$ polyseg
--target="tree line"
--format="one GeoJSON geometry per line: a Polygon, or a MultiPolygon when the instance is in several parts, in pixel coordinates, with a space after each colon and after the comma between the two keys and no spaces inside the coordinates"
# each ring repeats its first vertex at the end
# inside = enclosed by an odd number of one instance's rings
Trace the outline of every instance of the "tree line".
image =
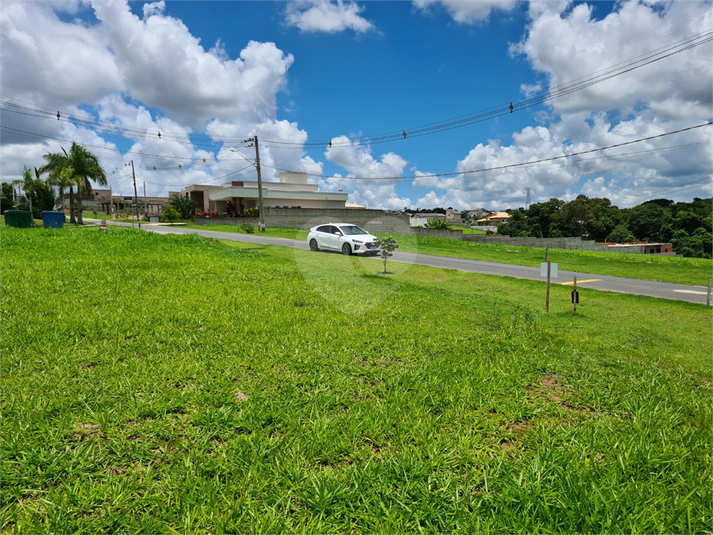
{"type": "Polygon", "coordinates": [[[2,196],[0,200],[0,212],[15,208],[33,211],[33,218],[40,219],[43,211],[53,210],[58,205],[63,212],[65,210],[64,199],[64,191],[69,190],[70,218],[71,223],[83,224],[82,209],[82,198],[92,193],[92,181],[105,188],[108,184],[106,174],[97,157],[83,146],[73,142],[69,151],[62,148],[62,152],[49,152],[43,155],[44,165],[30,169],[25,166],[22,178],[9,183],[2,183],[2,196]],[[54,186],[58,189],[58,203],[56,203],[53,191],[54,186]],[[43,180],[41,176],[46,174],[47,178],[43,180]]]}
{"type": "Polygon", "coordinates": [[[596,241],[621,243],[641,241],[671,243],[675,252],[684,256],[710,258],[713,240],[712,231],[713,199],[694,198],[692,202],[677,202],[667,199],[654,199],[628,209],[621,209],[614,205],[606,198],[590,198],[580,194],[576,199],[568,202],[554,198],[545,202],[533,204],[527,209],[523,208],[508,211],[511,219],[498,227],[498,234],[516,237],[579,237],[596,241]]]}

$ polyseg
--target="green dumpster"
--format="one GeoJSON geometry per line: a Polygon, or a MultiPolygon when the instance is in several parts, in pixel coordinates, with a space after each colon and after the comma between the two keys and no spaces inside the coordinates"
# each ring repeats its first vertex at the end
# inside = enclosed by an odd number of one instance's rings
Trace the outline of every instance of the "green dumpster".
{"type": "Polygon", "coordinates": [[[7,226],[21,228],[30,228],[32,223],[32,212],[28,210],[7,210],[4,215],[5,215],[5,222],[7,226]]]}
{"type": "Polygon", "coordinates": [[[65,217],[64,212],[58,211],[42,211],[43,225],[44,228],[63,228],[64,224],[65,217]]]}

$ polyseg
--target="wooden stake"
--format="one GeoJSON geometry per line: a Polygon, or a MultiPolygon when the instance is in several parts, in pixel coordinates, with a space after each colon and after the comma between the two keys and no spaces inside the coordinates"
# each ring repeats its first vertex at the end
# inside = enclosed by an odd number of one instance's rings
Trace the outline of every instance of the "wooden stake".
{"type": "Polygon", "coordinates": [[[709,279],[707,293],[707,297],[706,306],[711,306],[711,289],[712,283],[711,279],[709,279]]]}
{"type": "Polygon", "coordinates": [[[577,278],[575,274],[574,278],[573,291],[574,289],[573,298],[573,305],[574,311],[576,314],[577,306],[577,278]]]}

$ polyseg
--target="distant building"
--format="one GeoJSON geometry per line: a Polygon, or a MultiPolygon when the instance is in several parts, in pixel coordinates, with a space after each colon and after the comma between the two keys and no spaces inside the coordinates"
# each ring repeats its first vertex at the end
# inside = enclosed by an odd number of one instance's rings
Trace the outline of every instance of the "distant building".
{"type": "Polygon", "coordinates": [[[447,219],[446,214],[442,213],[415,213],[410,216],[410,227],[418,227],[423,226],[428,223],[428,221],[436,219],[447,219]]]}
{"type": "Polygon", "coordinates": [[[451,209],[447,209],[446,212],[446,220],[450,223],[461,223],[462,219],[461,212],[456,210],[451,209]]]}
{"type": "MultiPolygon", "coordinates": [[[[263,204],[265,208],[345,208],[348,194],[343,192],[320,192],[318,185],[307,183],[307,173],[283,172],[280,176],[280,182],[262,181],[263,204]]],[[[258,181],[233,181],[221,186],[210,186],[196,185],[188,186],[180,192],[171,194],[188,196],[196,202],[201,211],[233,212],[242,212],[250,208],[258,207],[259,197],[258,181]]],[[[353,208],[359,208],[359,205],[352,205],[353,208]]]]}
{"type": "Polygon", "coordinates": [[[607,245],[613,252],[617,252],[639,254],[657,254],[674,255],[671,243],[634,243],[614,244],[608,243],[607,245]]]}
{"type": "MultiPolygon", "coordinates": [[[[133,196],[129,196],[113,195],[112,189],[93,189],[91,193],[82,197],[82,208],[86,211],[93,211],[109,213],[126,210],[131,210],[135,203],[138,205],[138,211],[139,215],[158,215],[162,213],[165,206],[169,199],[168,197],[140,196],[135,200],[133,196]]],[[[69,207],[69,194],[65,192],[65,206],[69,207]]]]}
{"type": "Polygon", "coordinates": [[[475,208],[477,209],[467,211],[466,213],[469,220],[474,221],[484,216],[484,215],[488,213],[488,211],[484,208],[475,208]]]}
{"type": "Polygon", "coordinates": [[[496,225],[505,222],[509,221],[510,215],[506,212],[490,212],[476,221],[477,225],[496,225]]]}

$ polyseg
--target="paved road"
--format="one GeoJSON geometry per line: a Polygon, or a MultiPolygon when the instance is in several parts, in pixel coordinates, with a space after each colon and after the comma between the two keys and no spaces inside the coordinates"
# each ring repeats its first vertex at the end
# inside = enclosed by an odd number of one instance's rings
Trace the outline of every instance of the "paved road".
{"type": "MultiPolygon", "coordinates": [[[[577,275],[578,287],[653,297],[702,304],[706,304],[707,288],[702,286],[693,286],[567,271],[559,271],[557,279],[552,279],[553,283],[571,285],[574,276],[577,275]]],[[[392,261],[401,262],[462,271],[540,281],[544,281],[538,268],[465,259],[445,257],[416,253],[395,252],[392,261]]],[[[257,234],[235,234],[204,230],[189,229],[181,227],[170,227],[148,224],[141,227],[148,231],[163,234],[197,234],[210,238],[232,240],[267,245],[272,245],[308,249],[306,242],[288,239],[268,237],[257,234]]],[[[109,222],[117,225],[130,226],[132,224],[109,222]]]]}

